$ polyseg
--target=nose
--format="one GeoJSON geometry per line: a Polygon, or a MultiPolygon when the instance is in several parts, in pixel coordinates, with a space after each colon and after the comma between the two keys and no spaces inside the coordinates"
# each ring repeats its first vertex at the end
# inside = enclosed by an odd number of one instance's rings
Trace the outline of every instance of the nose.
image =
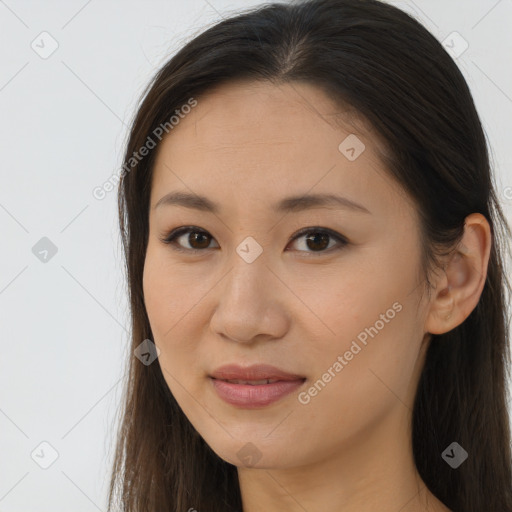
{"type": "Polygon", "coordinates": [[[214,303],[216,307],[210,321],[210,327],[215,335],[241,343],[251,343],[257,340],[278,338],[282,337],[289,327],[289,316],[286,306],[290,293],[264,259],[260,257],[250,263],[243,260],[236,252],[230,262],[231,267],[227,274],[214,289],[216,294],[214,303]]]}

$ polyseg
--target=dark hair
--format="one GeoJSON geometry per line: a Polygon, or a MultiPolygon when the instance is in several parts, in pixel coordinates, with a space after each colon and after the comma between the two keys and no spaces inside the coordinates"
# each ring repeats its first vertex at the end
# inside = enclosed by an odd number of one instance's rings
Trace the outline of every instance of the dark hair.
{"type": "Polygon", "coordinates": [[[414,18],[395,7],[376,0],[311,0],[288,4],[266,4],[220,21],[187,43],[157,73],[144,92],[130,132],[124,158],[125,167],[118,191],[120,227],[125,255],[131,309],[132,335],[129,370],[110,486],[109,509],[116,503],[123,512],[184,511],[191,507],[212,512],[232,512],[242,508],[236,467],[217,457],[187,419],[168,388],[159,364],[143,365],[133,356],[133,351],[144,339],[153,339],[144,302],[142,280],[147,243],[150,188],[156,150],[136,162],[132,158],[159,126],[166,124],[177,108],[223,84],[234,80],[267,81],[274,84],[304,82],[315,85],[339,105],[348,105],[365,119],[387,146],[382,158],[388,172],[413,199],[419,212],[425,291],[431,293],[430,272],[439,267],[439,256],[451,253],[463,235],[466,216],[476,211],[485,216],[491,226],[492,244],[486,282],[477,306],[462,324],[447,333],[432,336],[413,407],[413,452],[418,471],[431,492],[454,512],[512,512],[511,443],[506,381],[510,364],[507,341],[509,316],[504,287],[511,288],[504,272],[504,255],[511,232],[499,203],[492,178],[486,139],[468,86],[456,64],[437,39],[414,18]],[[453,470],[440,455],[455,440],[470,454],[461,466],[453,470]]]}

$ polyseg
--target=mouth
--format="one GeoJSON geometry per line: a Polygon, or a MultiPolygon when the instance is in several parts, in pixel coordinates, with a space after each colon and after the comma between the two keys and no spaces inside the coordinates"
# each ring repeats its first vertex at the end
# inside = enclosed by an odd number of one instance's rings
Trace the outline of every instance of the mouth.
{"type": "Polygon", "coordinates": [[[292,373],[268,364],[256,364],[249,366],[242,366],[238,364],[227,364],[218,368],[208,376],[217,395],[225,402],[236,407],[248,409],[259,408],[267,406],[282,399],[305,384],[306,377],[292,373]]]}
{"type": "Polygon", "coordinates": [[[263,379],[255,380],[225,379],[218,379],[213,377],[209,377],[217,396],[227,403],[238,408],[251,409],[262,408],[279,401],[304,385],[306,378],[300,378],[292,380],[263,379]]]}

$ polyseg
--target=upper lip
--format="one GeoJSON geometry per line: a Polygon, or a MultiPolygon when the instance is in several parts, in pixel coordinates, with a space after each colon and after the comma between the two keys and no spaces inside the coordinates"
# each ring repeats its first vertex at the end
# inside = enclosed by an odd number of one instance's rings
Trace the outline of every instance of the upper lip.
{"type": "Polygon", "coordinates": [[[287,372],[271,365],[263,364],[257,364],[245,367],[235,364],[228,364],[218,368],[209,376],[216,379],[225,380],[243,380],[247,381],[268,379],[292,381],[293,380],[305,379],[305,377],[295,374],[287,372]]]}

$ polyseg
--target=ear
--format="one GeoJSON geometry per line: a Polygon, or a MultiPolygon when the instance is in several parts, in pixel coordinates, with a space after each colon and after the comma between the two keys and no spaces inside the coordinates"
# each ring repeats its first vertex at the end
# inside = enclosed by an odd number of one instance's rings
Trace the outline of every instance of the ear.
{"type": "Polygon", "coordinates": [[[438,278],[425,323],[425,332],[433,334],[442,334],[450,331],[462,323],[476,307],[485,284],[492,240],[491,230],[488,221],[482,214],[474,213],[465,218],[465,229],[463,237],[455,252],[449,256],[444,268],[444,273],[438,278]]]}

